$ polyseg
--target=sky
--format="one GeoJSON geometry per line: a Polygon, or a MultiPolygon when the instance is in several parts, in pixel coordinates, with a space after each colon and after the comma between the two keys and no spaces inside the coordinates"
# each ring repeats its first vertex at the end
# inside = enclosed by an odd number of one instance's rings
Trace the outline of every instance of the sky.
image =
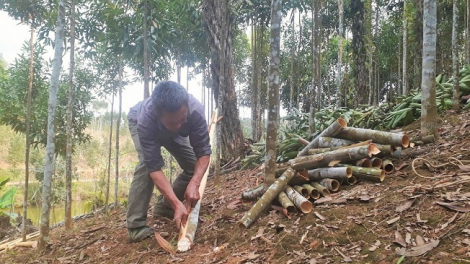
{"type": "MultiPolygon", "coordinates": [[[[26,41],[29,41],[30,35],[29,26],[22,24],[20,24],[12,18],[4,11],[0,11],[0,54],[9,64],[14,62],[15,57],[21,52],[21,48],[26,41]]],[[[128,109],[143,99],[143,82],[136,82],[126,86],[123,92],[123,104],[122,108],[124,112],[128,112],[128,109]]],[[[197,75],[192,79],[188,81],[189,93],[193,94],[195,98],[202,102],[202,93],[201,89],[202,79],[202,75],[197,75]]],[[[46,59],[53,59],[53,51],[52,47],[46,47],[46,59]]],[[[181,79],[182,85],[186,87],[186,67],[181,72],[181,79]]],[[[240,115],[244,117],[250,117],[249,108],[242,108],[240,111],[240,115]]],[[[69,60],[68,54],[66,54],[63,59],[63,68],[68,68],[69,60]]],[[[129,70],[125,73],[131,78],[134,77],[133,71],[129,70]]],[[[176,81],[176,74],[170,77],[170,80],[176,81]]],[[[108,98],[109,105],[112,98],[108,98]]],[[[206,99],[208,95],[207,88],[206,90],[206,99]]],[[[114,101],[118,101],[116,97],[114,101]]],[[[53,32],[50,36],[53,37],[53,32]]],[[[35,34],[35,40],[37,37],[35,34]]]]}

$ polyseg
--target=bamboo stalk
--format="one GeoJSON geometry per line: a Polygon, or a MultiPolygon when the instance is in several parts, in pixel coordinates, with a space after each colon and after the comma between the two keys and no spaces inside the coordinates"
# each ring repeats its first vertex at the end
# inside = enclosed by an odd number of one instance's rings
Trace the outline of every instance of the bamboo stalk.
{"type": "Polygon", "coordinates": [[[422,136],[416,137],[414,137],[410,139],[410,142],[413,143],[413,146],[419,146],[435,142],[435,140],[434,135],[427,135],[429,136],[420,137],[422,136]]]}
{"type": "Polygon", "coordinates": [[[317,137],[313,140],[303,149],[299,152],[298,157],[307,155],[308,153],[308,149],[317,148],[318,146],[318,141],[319,137],[325,137],[329,136],[332,137],[339,133],[341,130],[347,127],[347,122],[343,118],[339,118],[334,122],[327,128],[317,137]]]}
{"type": "Polygon", "coordinates": [[[359,159],[361,160],[356,161],[355,165],[360,167],[364,167],[368,168],[372,167],[372,165],[371,161],[367,158],[362,158],[364,159],[359,159]]]}
{"type": "Polygon", "coordinates": [[[333,151],[320,154],[296,158],[289,161],[292,168],[296,170],[313,169],[321,167],[326,167],[330,162],[339,160],[341,162],[348,162],[364,158],[369,157],[380,152],[380,150],[372,143],[368,144],[368,145],[345,149],[340,149],[333,151]]]}
{"type": "Polygon", "coordinates": [[[310,198],[315,199],[317,199],[321,197],[321,194],[310,184],[303,184],[302,187],[303,187],[309,191],[309,194],[310,198]]]}
{"type": "Polygon", "coordinates": [[[317,190],[318,190],[321,195],[325,197],[330,197],[330,193],[328,189],[317,182],[312,182],[311,185],[317,190]]]}
{"type": "Polygon", "coordinates": [[[355,185],[357,183],[357,179],[354,175],[348,178],[343,179],[341,182],[341,184],[344,184],[345,183],[351,186],[351,185],[355,185]]]}
{"type": "Polygon", "coordinates": [[[377,157],[390,157],[392,156],[395,149],[394,147],[390,145],[376,144],[376,146],[380,151],[380,153],[378,153],[377,157]]]}
{"type": "Polygon", "coordinates": [[[331,137],[319,137],[318,142],[318,148],[322,148],[343,147],[351,145],[358,143],[355,141],[344,139],[335,138],[331,137]]]}
{"type": "Polygon", "coordinates": [[[383,159],[383,163],[382,166],[383,170],[387,173],[390,173],[394,171],[394,166],[393,162],[389,159],[385,159],[384,161],[383,159]]]}
{"type": "MultiPolygon", "coordinates": [[[[313,155],[327,152],[340,149],[353,148],[359,146],[367,145],[370,143],[372,143],[372,140],[368,140],[366,141],[365,141],[357,143],[351,145],[334,147],[316,148],[308,150],[308,155],[313,155]]],[[[352,140],[351,142],[353,142],[352,140]]]]}
{"type": "Polygon", "coordinates": [[[292,213],[295,212],[296,208],[294,204],[292,202],[288,197],[284,191],[281,191],[277,197],[277,199],[284,209],[285,208],[288,212],[292,213]]]}
{"type": "Polygon", "coordinates": [[[319,183],[330,191],[331,191],[335,192],[339,190],[340,186],[340,182],[334,179],[323,179],[323,180],[319,182],[319,183]]]}
{"type": "Polygon", "coordinates": [[[264,184],[261,184],[251,189],[243,191],[242,194],[242,199],[245,200],[256,200],[263,195],[264,191],[264,184]]]}
{"type": "Polygon", "coordinates": [[[310,196],[309,192],[308,191],[308,190],[303,187],[299,185],[296,185],[292,187],[299,193],[306,198],[309,198],[310,196]]]}
{"type": "Polygon", "coordinates": [[[240,221],[240,226],[243,226],[247,228],[250,227],[253,222],[259,217],[260,213],[266,210],[266,209],[285,187],[291,178],[294,176],[295,172],[292,168],[288,168],[266,191],[263,195],[254,205],[243,217],[240,221]]]}
{"type": "Polygon", "coordinates": [[[345,139],[351,140],[362,141],[372,139],[373,142],[381,144],[391,144],[389,145],[408,147],[410,142],[409,138],[406,134],[398,133],[394,133],[382,131],[367,129],[349,127],[341,130],[335,137],[345,139]]]}
{"type": "Polygon", "coordinates": [[[320,181],[320,180],[328,178],[340,180],[341,179],[347,178],[352,176],[352,171],[350,168],[346,167],[334,167],[332,168],[320,168],[312,170],[309,170],[308,173],[310,180],[315,181],[320,181]]]}
{"type": "Polygon", "coordinates": [[[297,139],[299,143],[301,143],[303,145],[307,146],[310,142],[307,140],[301,137],[297,137],[299,138],[297,139]]]}
{"type": "Polygon", "coordinates": [[[370,160],[370,161],[372,165],[372,167],[377,168],[381,168],[382,164],[382,159],[381,159],[377,157],[372,157],[370,160]]]}
{"type": "MultiPolygon", "coordinates": [[[[352,171],[352,175],[357,178],[376,182],[381,182],[384,180],[385,176],[385,171],[377,168],[368,168],[353,166],[348,166],[350,167],[352,171]]],[[[338,166],[343,166],[345,165],[338,164],[338,166]]]]}
{"type": "Polygon", "coordinates": [[[290,200],[295,204],[297,208],[298,208],[304,213],[309,213],[313,210],[313,206],[311,202],[309,201],[299,193],[296,191],[291,187],[287,185],[286,187],[285,185],[285,191],[290,200]]]}

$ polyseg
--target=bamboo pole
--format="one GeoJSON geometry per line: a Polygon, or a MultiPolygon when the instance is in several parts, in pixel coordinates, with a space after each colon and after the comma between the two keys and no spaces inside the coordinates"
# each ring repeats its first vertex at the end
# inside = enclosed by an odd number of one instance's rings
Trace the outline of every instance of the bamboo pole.
{"type": "Polygon", "coordinates": [[[311,184],[303,184],[302,187],[303,187],[309,191],[309,194],[310,198],[314,199],[318,199],[322,196],[321,195],[311,184]]]}
{"type": "Polygon", "coordinates": [[[351,186],[352,185],[356,184],[357,182],[357,178],[353,176],[350,177],[342,180],[341,179],[341,184],[345,184],[345,183],[351,186]]]}
{"type": "MultiPolygon", "coordinates": [[[[188,251],[191,247],[194,241],[195,235],[197,228],[199,219],[199,215],[201,203],[204,193],[205,188],[207,181],[210,166],[208,166],[201,180],[199,188],[199,200],[196,204],[194,208],[189,211],[187,222],[181,227],[179,234],[177,245],[177,250],[181,252],[188,251]]],[[[221,120],[222,116],[216,120],[217,110],[213,114],[208,129],[209,135],[213,135],[216,127],[217,123],[221,120]]],[[[213,141],[215,137],[212,136],[211,138],[213,141]]],[[[210,165],[210,159],[209,162],[210,165]]]]}
{"type": "Polygon", "coordinates": [[[319,183],[330,191],[331,191],[335,192],[339,190],[340,186],[340,182],[334,179],[323,179],[323,180],[319,182],[319,183]]]}
{"type": "Polygon", "coordinates": [[[313,206],[311,202],[309,201],[299,193],[296,191],[291,187],[287,185],[284,190],[289,198],[296,206],[298,208],[304,213],[309,213],[313,210],[313,206]]]}
{"type": "Polygon", "coordinates": [[[330,193],[328,189],[317,182],[312,182],[311,184],[322,196],[326,197],[330,197],[330,193]]]}
{"type": "Polygon", "coordinates": [[[430,135],[422,137],[420,136],[411,138],[410,140],[410,147],[419,146],[435,142],[435,140],[434,135],[430,135]],[[412,146],[411,144],[412,142],[413,144],[412,146]]]}
{"type": "Polygon", "coordinates": [[[280,192],[284,190],[284,188],[292,177],[294,176],[295,172],[292,168],[288,168],[267,190],[263,195],[248,212],[247,211],[240,221],[240,226],[243,226],[247,228],[250,227],[253,222],[259,217],[260,213],[264,211],[274,199],[278,196],[280,192]]]}
{"type": "Polygon", "coordinates": [[[356,166],[369,168],[373,166],[372,165],[371,161],[367,158],[362,158],[364,159],[361,159],[355,162],[355,164],[356,166]]]}
{"type": "Polygon", "coordinates": [[[297,139],[299,143],[301,143],[303,145],[307,146],[310,142],[307,140],[301,137],[297,137],[299,138],[297,139]]]}
{"type": "Polygon", "coordinates": [[[372,139],[373,142],[381,144],[391,144],[389,145],[408,147],[410,142],[409,138],[406,134],[398,133],[394,133],[382,131],[367,129],[349,127],[341,130],[335,137],[345,139],[351,140],[362,141],[372,139]]]}
{"type": "Polygon", "coordinates": [[[298,185],[293,186],[293,188],[299,193],[306,198],[309,198],[310,196],[309,191],[302,186],[298,185]]]}
{"type": "Polygon", "coordinates": [[[277,197],[277,199],[283,208],[284,208],[289,212],[291,213],[295,212],[296,208],[294,204],[292,202],[288,197],[284,191],[281,191],[277,197]]]}
{"type": "Polygon", "coordinates": [[[376,144],[376,146],[380,151],[381,152],[377,155],[375,156],[380,157],[391,157],[393,154],[395,150],[395,148],[394,147],[390,145],[376,144]]]}
{"type": "Polygon", "coordinates": [[[325,167],[329,165],[329,163],[333,161],[348,162],[364,158],[369,157],[380,152],[380,150],[372,143],[368,144],[368,145],[345,149],[340,149],[333,151],[320,154],[296,158],[289,161],[292,168],[296,170],[313,169],[321,167],[325,167]]]}
{"type": "Polygon", "coordinates": [[[352,171],[350,168],[346,167],[334,167],[332,168],[320,168],[312,170],[309,170],[308,173],[310,180],[315,181],[320,181],[320,180],[328,178],[340,180],[341,179],[348,178],[352,176],[352,171]]]}
{"type": "Polygon", "coordinates": [[[383,163],[382,166],[383,170],[387,173],[390,173],[394,171],[394,166],[393,162],[389,159],[385,159],[384,161],[383,159],[383,163]]]}
{"type": "Polygon", "coordinates": [[[253,201],[256,200],[263,195],[264,191],[264,184],[261,184],[257,186],[248,190],[243,191],[242,194],[242,199],[245,200],[249,200],[253,201]]]}
{"type": "Polygon", "coordinates": [[[370,161],[372,165],[372,167],[377,168],[381,168],[382,164],[382,159],[381,159],[377,157],[373,157],[369,159],[371,160],[370,161]]]}
{"type": "MultiPolygon", "coordinates": [[[[372,140],[368,140],[366,141],[365,141],[357,143],[351,145],[334,147],[316,148],[308,150],[308,155],[313,155],[323,153],[340,149],[353,148],[359,146],[367,145],[370,143],[372,143],[372,140]]],[[[351,142],[353,142],[352,140],[351,142]]]]}
{"type": "MultiPolygon", "coordinates": [[[[350,167],[352,171],[352,175],[357,178],[376,182],[381,182],[384,180],[385,176],[385,171],[377,168],[368,168],[353,166],[348,166],[350,167]]],[[[338,166],[344,166],[344,164],[338,164],[338,166]]]]}
{"type": "Polygon", "coordinates": [[[318,142],[318,148],[335,148],[343,147],[355,144],[358,142],[356,141],[349,140],[345,139],[342,139],[330,137],[319,137],[318,142]]]}
{"type": "Polygon", "coordinates": [[[332,137],[339,133],[342,130],[347,127],[347,122],[343,118],[339,118],[334,122],[327,128],[317,137],[313,140],[303,149],[299,152],[298,157],[302,156],[306,156],[308,153],[308,149],[316,148],[318,147],[318,143],[319,137],[325,137],[329,136],[332,137]]]}

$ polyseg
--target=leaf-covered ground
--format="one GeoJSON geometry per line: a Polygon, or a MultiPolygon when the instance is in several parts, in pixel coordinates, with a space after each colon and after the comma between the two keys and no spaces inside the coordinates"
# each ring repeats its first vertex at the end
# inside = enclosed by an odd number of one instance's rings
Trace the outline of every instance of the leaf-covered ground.
{"type": "MultiPolygon", "coordinates": [[[[399,168],[381,184],[362,182],[356,185],[343,187],[332,199],[315,205],[314,212],[307,215],[299,213],[290,215],[290,219],[275,210],[268,211],[249,229],[241,228],[237,222],[253,203],[238,200],[242,191],[259,183],[258,171],[240,171],[227,175],[220,187],[216,188],[209,182],[204,199],[195,246],[188,252],[171,255],[162,250],[154,238],[138,243],[128,243],[125,225],[125,208],[120,208],[107,215],[99,215],[75,222],[73,230],[67,232],[62,226],[51,231],[51,243],[47,250],[40,252],[34,249],[18,248],[0,253],[0,263],[229,263],[397,263],[403,253],[420,256],[405,256],[401,263],[470,263],[470,230],[469,224],[470,198],[470,123],[467,112],[459,114],[449,112],[440,119],[440,138],[436,143],[404,150],[402,158],[394,163],[399,168]],[[450,209],[436,203],[452,204],[450,209]],[[417,157],[425,160],[415,160],[413,171],[412,163],[417,157]]],[[[149,216],[149,224],[154,227],[170,242],[174,243],[179,232],[169,219],[154,219],[149,216]]],[[[419,121],[403,129],[412,135],[416,135],[419,121]]]]}

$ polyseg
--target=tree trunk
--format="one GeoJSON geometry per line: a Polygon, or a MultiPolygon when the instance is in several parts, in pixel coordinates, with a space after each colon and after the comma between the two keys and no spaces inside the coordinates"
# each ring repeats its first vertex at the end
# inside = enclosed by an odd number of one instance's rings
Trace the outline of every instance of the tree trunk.
{"type": "Polygon", "coordinates": [[[423,10],[423,44],[422,67],[422,83],[421,87],[422,91],[421,122],[421,135],[424,136],[434,134],[435,138],[438,139],[437,122],[436,91],[435,83],[436,53],[437,21],[437,13],[436,0],[424,0],[423,10]]]}
{"type": "Polygon", "coordinates": [[[258,73],[257,67],[258,67],[257,61],[258,55],[258,37],[256,24],[256,20],[253,20],[252,31],[252,69],[251,92],[251,119],[252,133],[251,137],[255,142],[258,141],[258,123],[257,108],[259,108],[256,98],[257,98],[258,89],[257,85],[258,73]]]}
{"type": "Polygon", "coordinates": [[[407,14],[406,16],[407,10],[407,1],[409,0],[404,0],[404,4],[403,27],[403,49],[402,54],[403,52],[402,71],[402,94],[406,96],[408,93],[409,89],[408,85],[408,81],[407,70],[408,72],[407,65],[407,55],[408,51],[407,46],[408,46],[407,39],[407,31],[408,33],[407,24],[407,14]]]}
{"type": "Polygon", "coordinates": [[[453,0],[453,12],[452,35],[452,57],[453,79],[453,110],[460,110],[460,99],[459,76],[459,71],[458,50],[458,40],[457,36],[458,32],[458,21],[459,17],[458,10],[458,0],[453,0]]]}
{"type": "Polygon", "coordinates": [[[280,64],[280,40],[282,13],[282,0],[273,0],[271,8],[271,21],[270,44],[270,49],[269,74],[268,81],[269,85],[268,98],[268,120],[266,141],[265,174],[266,175],[265,182],[265,189],[275,181],[276,158],[276,145],[277,133],[279,125],[279,98],[280,76],[279,68],[280,64]]]}
{"type": "Polygon", "coordinates": [[[67,124],[66,131],[67,135],[66,142],[66,184],[65,207],[65,229],[72,229],[72,173],[73,137],[73,114],[74,92],[74,77],[75,59],[74,55],[75,43],[75,1],[71,0],[70,7],[70,64],[68,86],[68,90],[67,119],[67,124]]]}
{"type": "Polygon", "coordinates": [[[321,83],[318,79],[316,67],[317,67],[318,53],[318,19],[319,5],[318,1],[313,1],[312,8],[311,13],[312,11],[312,29],[311,33],[312,53],[312,79],[310,95],[309,133],[312,136],[315,132],[315,120],[316,104],[319,102],[316,102],[316,96],[318,85],[321,83]]]}
{"type": "Polygon", "coordinates": [[[367,53],[365,39],[365,11],[364,2],[361,0],[351,0],[351,9],[353,14],[354,14],[353,18],[352,31],[353,39],[352,44],[354,63],[354,69],[355,89],[356,87],[355,96],[355,108],[360,104],[367,104],[368,99],[367,80],[368,77],[367,72],[366,63],[367,53]]]}
{"type": "Polygon", "coordinates": [[[120,132],[120,128],[122,113],[122,100],[123,78],[123,73],[124,69],[122,57],[121,58],[119,64],[119,76],[118,99],[118,114],[116,123],[115,156],[115,178],[114,201],[114,208],[117,208],[118,200],[119,178],[119,159],[120,137],[119,139],[120,132]]]}
{"type": "Polygon", "coordinates": [[[293,106],[294,92],[294,64],[295,44],[295,12],[296,11],[292,10],[291,17],[291,22],[290,27],[292,31],[292,40],[294,40],[290,52],[290,72],[289,81],[290,85],[289,94],[289,105],[288,112],[292,111],[293,106]]]}
{"type": "Polygon", "coordinates": [[[466,42],[465,40],[466,46],[466,63],[469,64],[470,64],[470,0],[467,0],[466,5],[466,42]]]}
{"type": "MultiPolygon", "coordinates": [[[[373,92],[372,77],[373,56],[374,50],[374,44],[372,40],[372,0],[365,0],[365,18],[366,22],[365,29],[365,33],[367,52],[367,58],[368,62],[366,65],[368,77],[367,82],[368,100],[368,105],[372,105],[373,92]]],[[[376,7],[377,9],[377,4],[376,7]]]]}
{"type": "Polygon", "coordinates": [[[342,92],[342,88],[341,90],[342,84],[342,49],[343,27],[344,5],[343,0],[338,0],[339,25],[338,32],[338,52],[337,73],[337,96],[338,94],[337,103],[338,108],[342,105],[342,100],[340,100],[346,96],[342,92]]]}
{"type": "Polygon", "coordinates": [[[113,121],[114,101],[114,96],[115,96],[114,92],[114,88],[113,88],[111,96],[112,97],[111,101],[110,126],[109,140],[108,151],[107,174],[106,194],[105,201],[105,214],[108,210],[109,198],[110,179],[111,167],[112,145],[113,125],[113,121]]]}
{"type": "Polygon", "coordinates": [[[212,71],[214,98],[219,102],[219,106],[220,115],[224,117],[220,125],[221,133],[221,158],[226,160],[243,155],[244,147],[244,142],[239,117],[237,105],[237,99],[233,82],[232,65],[233,58],[232,49],[232,16],[231,11],[226,0],[221,1],[211,0],[204,0],[203,5],[203,16],[210,35],[211,61],[211,73],[212,71]],[[222,57],[224,66],[220,67],[222,57]],[[220,72],[222,67],[225,72],[220,72]],[[219,95],[223,97],[219,101],[219,95]],[[221,45],[222,41],[226,45],[221,45]],[[222,27],[222,19],[224,27],[222,27]]]}
{"type": "Polygon", "coordinates": [[[39,248],[44,249],[49,241],[49,222],[51,198],[51,192],[52,176],[54,169],[55,145],[54,147],[55,127],[54,123],[56,111],[58,89],[62,64],[63,44],[65,39],[64,35],[65,15],[65,0],[59,0],[57,22],[55,30],[54,57],[52,65],[52,71],[50,81],[48,105],[47,134],[46,154],[45,158],[44,175],[42,190],[42,199],[43,199],[41,211],[40,236],[39,239],[39,248]]]}
{"type": "Polygon", "coordinates": [[[28,194],[29,176],[29,168],[31,137],[30,138],[32,107],[32,91],[34,74],[33,70],[34,56],[34,30],[33,17],[31,14],[30,17],[31,23],[30,28],[31,32],[30,39],[30,57],[29,80],[28,88],[27,107],[27,114],[25,122],[26,128],[26,135],[25,158],[25,179],[24,194],[23,207],[22,230],[22,242],[26,241],[27,221],[28,194]]]}
{"type": "Polygon", "coordinates": [[[143,49],[144,71],[144,99],[148,98],[150,96],[149,83],[149,65],[148,44],[148,34],[147,30],[148,16],[148,0],[144,0],[143,28],[143,49]]]}

